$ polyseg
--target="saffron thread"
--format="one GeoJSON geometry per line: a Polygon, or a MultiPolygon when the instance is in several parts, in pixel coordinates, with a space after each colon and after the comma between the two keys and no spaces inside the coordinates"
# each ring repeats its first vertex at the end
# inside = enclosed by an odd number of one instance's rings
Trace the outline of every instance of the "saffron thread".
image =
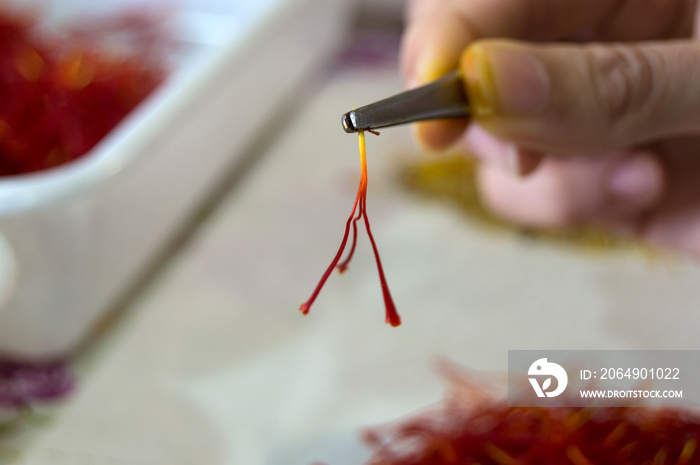
{"type": "MultiPolygon", "coordinates": [[[[310,308],[333,271],[336,267],[340,273],[346,271],[354,255],[356,248],[358,232],[357,222],[362,219],[371,244],[379,276],[385,308],[385,322],[395,327],[400,325],[401,320],[394,303],[386,279],[376,243],[370,228],[370,224],[366,209],[367,181],[367,169],[365,139],[364,131],[360,130],[358,134],[361,165],[361,176],[357,194],[351,213],[346,223],[343,237],[339,249],[314,290],[310,298],[300,306],[300,310],[304,315],[308,314],[310,308]],[[352,242],[346,258],[341,262],[342,257],[349,239],[352,230],[352,242]]],[[[369,131],[377,134],[376,131],[369,131]]]]}

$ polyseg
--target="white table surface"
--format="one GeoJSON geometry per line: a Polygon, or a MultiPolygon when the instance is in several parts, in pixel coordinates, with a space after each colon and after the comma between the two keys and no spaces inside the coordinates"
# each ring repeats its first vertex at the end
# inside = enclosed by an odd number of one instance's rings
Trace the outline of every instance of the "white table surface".
{"type": "Polygon", "coordinates": [[[340,71],[299,111],[297,119],[280,133],[271,132],[273,144],[133,307],[86,365],[79,390],[22,455],[22,463],[120,463],[186,465],[205,464],[305,464],[318,459],[333,465],[357,464],[367,456],[355,435],[362,427],[401,417],[441,398],[442,384],[432,367],[438,356],[446,356],[473,368],[500,371],[507,369],[507,349],[699,349],[700,297],[699,268],[676,261],[651,261],[636,253],[593,254],[521,239],[514,234],[486,232],[446,207],[407,195],[393,179],[399,158],[416,150],[407,128],[387,129],[378,138],[368,134],[369,182],[368,211],[393,295],[404,322],[398,329],[384,324],[382,299],[369,242],[361,232],[356,259],[344,275],[333,274],[307,318],[298,312],[338,247],[360,174],[356,138],[340,131],[339,115],[348,109],[399,91],[400,85],[393,67],[340,71]]]}

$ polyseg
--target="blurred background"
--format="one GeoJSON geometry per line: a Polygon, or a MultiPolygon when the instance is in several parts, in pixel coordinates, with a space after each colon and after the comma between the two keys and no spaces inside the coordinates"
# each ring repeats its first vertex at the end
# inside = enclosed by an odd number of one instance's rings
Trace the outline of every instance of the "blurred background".
{"type": "Polygon", "coordinates": [[[474,164],[464,153],[430,154],[420,151],[406,126],[367,136],[369,179],[367,208],[392,295],[404,323],[396,329],[384,323],[384,305],[370,244],[360,227],[357,253],[347,273],[332,275],[307,316],[298,313],[337,250],[355,196],[360,170],[356,137],[340,130],[342,113],[403,90],[397,62],[405,2],[399,0],[129,1],[22,1],[2,2],[5,43],[0,72],[6,104],[0,103],[1,188],[0,192],[0,464],[307,464],[317,460],[334,465],[361,464],[369,455],[357,436],[364,427],[400,418],[441,398],[442,382],[434,366],[442,358],[498,375],[506,371],[508,349],[697,349],[698,266],[640,244],[623,242],[598,231],[532,231],[493,218],[479,203],[474,182],[474,164]]]}

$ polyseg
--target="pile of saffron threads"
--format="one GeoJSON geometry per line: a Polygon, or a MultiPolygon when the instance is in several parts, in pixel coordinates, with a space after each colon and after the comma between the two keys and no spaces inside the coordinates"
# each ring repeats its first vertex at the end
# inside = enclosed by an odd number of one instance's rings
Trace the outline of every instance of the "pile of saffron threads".
{"type": "Polygon", "coordinates": [[[700,416],[690,411],[666,408],[636,407],[509,407],[506,400],[498,400],[485,393],[484,387],[469,381],[461,380],[443,406],[392,426],[375,428],[366,432],[364,441],[375,450],[367,465],[618,465],[681,465],[700,464],[700,416]]]}
{"type": "Polygon", "coordinates": [[[0,2],[0,177],[35,172],[55,167],[85,155],[152,91],[162,81],[164,74],[163,57],[156,57],[154,44],[159,43],[157,17],[151,21],[144,15],[134,14],[117,17],[112,20],[94,20],[90,31],[47,34],[40,31],[38,14],[32,11],[21,11],[5,2],[0,2]],[[100,46],[106,36],[127,36],[137,42],[128,50],[108,50],[100,46]]]}

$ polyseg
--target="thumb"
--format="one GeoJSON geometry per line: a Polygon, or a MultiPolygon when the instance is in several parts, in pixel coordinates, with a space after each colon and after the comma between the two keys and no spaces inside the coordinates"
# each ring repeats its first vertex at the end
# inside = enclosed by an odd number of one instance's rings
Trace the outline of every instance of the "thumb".
{"type": "Polygon", "coordinates": [[[479,41],[468,48],[462,56],[461,65],[476,121],[489,132],[527,148],[544,151],[576,152],[615,149],[673,135],[700,133],[700,42],[689,40],[632,45],[529,45],[508,41],[479,41]]]}

